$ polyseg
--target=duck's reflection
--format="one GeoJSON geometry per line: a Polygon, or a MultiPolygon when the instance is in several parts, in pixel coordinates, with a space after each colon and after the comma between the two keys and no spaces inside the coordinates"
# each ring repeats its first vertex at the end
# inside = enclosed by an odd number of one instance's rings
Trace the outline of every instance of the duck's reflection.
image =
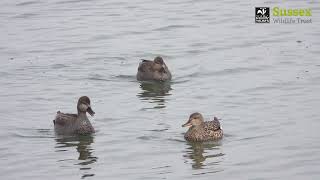
{"type": "Polygon", "coordinates": [[[92,149],[91,145],[94,141],[94,137],[90,135],[80,135],[82,136],[78,136],[58,137],[56,139],[56,148],[60,151],[67,151],[71,147],[75,147],[78,153],[79,154],[77,158],[79,161],[79,163],[75,164],[80,166],[79,170],[84,170],[82,177],[83,178],[93,176],[95,175],[91,173],[90,174],[91,167],[90,165],[96,162],[98,158],[92,155],[92,153],[93,149],[92,149]]]}
{"type": "Polygon", "coordinates": [[[221,153],[219,146],[220,146],[220,142],[204,142],[206,143],[200,142],[187,142],[187,152],[185,156],[183,157],[186,157],[191,160],[192,160],[192,168],[195,169],[200,169],[204,167],[205,161],[212,158],[212,159],[216,158],[215,162],[219,164],[220,160],[218,157],[225,155],[221,153]]]}
{"type": "Polygon", "coordinates": [[[168,92],[172,90],[170,82],[140,82],[141,93],[140,91],[137,96],[142,100],[144,101],[148,101],[155,104],[154,108],[165,108],[166,106],[165,104],[166,98],[164,97],[172,95],[168,92]]]}

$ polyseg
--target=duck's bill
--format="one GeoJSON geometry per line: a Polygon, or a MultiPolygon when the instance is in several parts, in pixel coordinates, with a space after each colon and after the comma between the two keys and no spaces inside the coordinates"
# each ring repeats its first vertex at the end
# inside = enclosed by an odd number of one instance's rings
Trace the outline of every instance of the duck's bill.
{"type": "Polygon", "coordinates": [[[184,124],[183,123],[182,127],[187,127],[191,126],[191,123],[188,122],[184,124]]]}
{"type": "Polygon", "coordinates": [[[95,112],[93,111],[91,107],[88,107],[87,112],[92,116],[94,116],[95,112]]]}

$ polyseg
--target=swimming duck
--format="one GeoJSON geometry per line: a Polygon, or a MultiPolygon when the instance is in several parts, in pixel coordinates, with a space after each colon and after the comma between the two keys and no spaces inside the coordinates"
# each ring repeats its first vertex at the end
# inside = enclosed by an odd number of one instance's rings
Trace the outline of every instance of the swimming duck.
{"type": "Polygon", "coordinates": [[[57,134],[80,134],[78,135],[89,134],[94,133],[95,131],[88,118],[86,114],[87,111],[93,117],[95,113],[92,109],[90,104],[90,100],[87,96],[83,96],[79,98],[77,106],[78,114],[74,114],[62,113],[59,110],[56,115],[55,120],[53,120],[54,126],[54,128],[57,134]]]}
{"type": "Polygon", "coordinates": [[[142,81],[154,80],[159,81],[164,81],[171,80],[172,77],[170,72],[168,68],[162,58],[163,57],[158,56],[156,57],[155,57],[153,61],[149,60],[146,60],[142,59],[142,62],[139,63],[138,71],[136,77],[137,75],[137,80],[142,81]]]}
{"type": "Polygon", "coordinates": [[[215,116],[213,121],[204,121],[203,116],[199,113],[197,112],[190,115],[189,119],[186,123],[181,126],[184,127],[189,127],[188,131],[186,132],[184,136],[186,140],[191,141],[204,141],[217,140],[222,138],[223,136],[223,132],[220,126],[220,123],[217,117],[216,118],[215,116]]]}

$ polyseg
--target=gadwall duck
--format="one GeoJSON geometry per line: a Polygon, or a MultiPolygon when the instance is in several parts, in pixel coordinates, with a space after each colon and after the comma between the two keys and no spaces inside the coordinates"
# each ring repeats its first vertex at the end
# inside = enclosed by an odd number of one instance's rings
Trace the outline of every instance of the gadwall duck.
{"type": "Polygon", "coordinates": [[[163,57],[157,56],[153,61],[149,60],[146,60],[142,59],[142,63],[141,61],[138,68],[137,76],[137,80],[142,81],[156,80],[157,81],[164,81],[171,80],[172,77],[170,72],[168,68],[162,58],[163,57]]]}
{"type": "Polygon", "coordinates": [[[54,121],[53,119],[54,127],[54,128],[57,134],[81,134],[79,135],[86,134],[90,134],[95,132],[95,131],[88,118],[86,114],[87,111],[92,117],[95,113],[92,109],[90,104],[90,100],[87,96],[83,96],[79,98],[77,106],[78,114],[74,114],[62,113],[58,110],[57,114],[54,121]]]}
{"type": "Polygon", "coordinates": [[[215,116],[213,121],[204,121],[203,116],[199,113],[194,113],[190,115],[189,119],[186,123],[181,126],[184,127],[190,127],[184,136],[186,140],[191,141],[204,141],[217,140],[222,138],[223,136],[223,132],[220,126],[220,122],[219,121],[215,116]]]}

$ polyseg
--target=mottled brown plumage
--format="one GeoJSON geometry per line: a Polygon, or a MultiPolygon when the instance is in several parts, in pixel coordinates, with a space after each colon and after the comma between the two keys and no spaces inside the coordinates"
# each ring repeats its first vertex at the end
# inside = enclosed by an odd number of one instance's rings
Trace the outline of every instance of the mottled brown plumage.
{"type": "Polygon", "coordinates": [[[188,122],[181,126],[185,127],[189,127],[188,131],[186,132],[184,136],[186,140],[191,141],[204,141],[217,140],[222,138],[223,136],[223,130],[221,129],[219,120],[215,116],[213,121],[204,121],[202,115],[199,113],[194,113],[190,115],[188,122]]]}
{"type": "Polygon", "coordinates": [[[157,56],[153,61],[149,60],[142,60],[139,65],[137,75],[137,80],[142,81],[154,80],[159,81],[164,81],[171,80],[172,76],[168,68],[162,58],[163,57],[157,56]]]}
{"type": "Polygon", "coordinates": [[[79,98],[77,106],[78,114],[60,113],[62,112],[58,111],[55,120],[53,120],[55,132],[58,134],[90,134],[95,132],[95,131],[88,118],[86,114],[87,111],[92,117],[95,114],[91,107],[90,103],[90,99],[86,96],[83,96],[79,98]]]}

